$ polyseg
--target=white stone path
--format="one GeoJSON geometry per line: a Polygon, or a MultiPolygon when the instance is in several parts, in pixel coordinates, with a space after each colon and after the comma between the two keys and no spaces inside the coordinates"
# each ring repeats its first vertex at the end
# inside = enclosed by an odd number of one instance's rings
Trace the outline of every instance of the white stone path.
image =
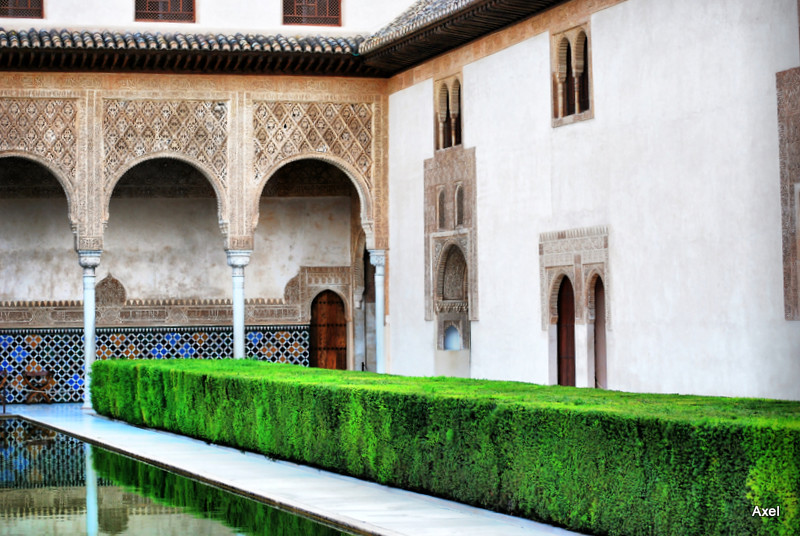
{"type": "Polygon", "coordinates": [[[579,536],[574,532],[449,501],[356,479],[288,462],[273,460],[261,455],[209,444],[203,441],[165,432],[139,428],[120,421],[112,420],[82,409],[80,404],[54,404],[50,405],[13,405],[8,407],[8,413],[24,417],[81,439],[200,480],[256,498],[273,505],[362,534],[428,536],[475,535],[579,536]]]}

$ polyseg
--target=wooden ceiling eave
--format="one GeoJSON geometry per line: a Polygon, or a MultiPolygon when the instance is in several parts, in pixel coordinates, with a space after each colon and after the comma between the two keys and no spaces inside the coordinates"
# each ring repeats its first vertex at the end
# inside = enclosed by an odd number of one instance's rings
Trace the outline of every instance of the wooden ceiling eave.
{"type": "Polygon", "coordinates": [[[430,25],[422,27],[400,38],[363,53],[365,65],[395,74],[419,64],[426,60],[488,34],[530,17],[566,1],[564,0],[483,0],[430,25]]]}

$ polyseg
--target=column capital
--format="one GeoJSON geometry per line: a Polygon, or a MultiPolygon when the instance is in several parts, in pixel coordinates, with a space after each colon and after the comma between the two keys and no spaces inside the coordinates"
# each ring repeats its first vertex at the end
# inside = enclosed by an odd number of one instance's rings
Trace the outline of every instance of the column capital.
{"type": "Polygon", "coordinates": [[[373,266],[378,267],[384,267],[386,259],[386,251],[379,249],[375,249],[373,250],[369,250],[370,262],[373,266]]]}
{"type": "Polygon", "coordinates": [[[101,250],[78,250],[79,259],[79,263],[81,267],[86,268],[95,268],[99,265],[102,252],[101,250]]]}
{"type": "Polygon", "coordinates": [[[226,250],[227,260],[227,264],[232,267],[237,268],[243,268],[249,264],[250,258],[251,253],[252,255],[252,250],[226,250]]]}

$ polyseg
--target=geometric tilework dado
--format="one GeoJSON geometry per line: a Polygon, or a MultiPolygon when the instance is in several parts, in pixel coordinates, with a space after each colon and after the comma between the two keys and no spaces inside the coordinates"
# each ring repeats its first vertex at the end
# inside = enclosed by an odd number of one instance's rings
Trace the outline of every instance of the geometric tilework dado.
{"type": "Polygon", "coordinates": [[[254,181],[258,183],[266,178],[275,165],[292,156],[303,154],[329,154],[339,157],[360,173],[369,188],[373,186],[373,159],[372,155],[373,127],[372,123],[373,115],[372,105],[368,103],[296,102],[256,102],[254,108],[254,134],[255,152],[254,167],[255,174],[254,181]]]}
{"type": "Polygon", "coordinates": [[[59,168],[67,179],[74,181],[76,172],[76,148],[77,128],[76,124],[77,110],[74,100],[64,99],[0,98],[0,151],[15,150],[34,154],[48,161],[59,168]]]}
{"type": "Polygon", "coordinates": [[[228,173],[227,151],[228,129],[228,103],[223,101],[191,100],[172,101],[115,99],[103,101],[103,147],[104,177],[106,185],[126,163],[145,154],[163,151],[170,151],[190,157],[207,166],[224,188],[228,173]]]}
{"type": "MultiPolygon", "coordinates": [[[[43,371],[49,372],[48,389],[52,402],[78,402],[82,400],[84,381],[83,330],[79,328],[61,329],[0,329],[0,369],[9,374],[8,387],[5,394],[8,403],[25,403],[29,394],[26,384],[25,371],[43,371]]],[[[206,326],[202,327],[158,327],[98,328],[96,339],[96,359],[107,359],[112,357],[147,359],[226,359],[232,355],[233,338],[231,326],[206,326]]],[[[309,327],[305,325],[246,326],[245,349],[247,357],[258,360],[309,366],[309,327]]]]}

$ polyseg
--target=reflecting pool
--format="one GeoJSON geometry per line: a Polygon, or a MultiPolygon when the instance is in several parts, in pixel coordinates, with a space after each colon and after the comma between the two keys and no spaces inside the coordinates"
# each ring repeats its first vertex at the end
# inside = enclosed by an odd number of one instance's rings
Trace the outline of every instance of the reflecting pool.
{"type": "Polygon", "coordinates": [[[75,438],[39,427],[20,419],[0,419],[0,536],[23,535],[157,535],[161,536],[252,535],[330,536],[348,534],[307,519],[85,443],[75,438]]]}

